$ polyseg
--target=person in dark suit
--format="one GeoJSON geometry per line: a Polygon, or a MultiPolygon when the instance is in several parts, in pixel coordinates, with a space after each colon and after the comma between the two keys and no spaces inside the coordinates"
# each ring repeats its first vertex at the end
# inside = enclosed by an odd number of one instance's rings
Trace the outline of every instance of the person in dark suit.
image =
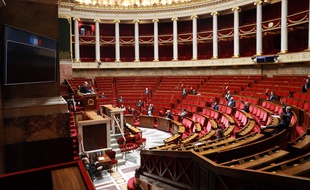
{"type": "Polygon", "coordinates": [[[123,97],[121,95],[118,99],[118,101],[119,103],[124,102],[123,97]]]}
{"type": "Polygon", "coordinates": [[[142,100],[139,100],[136,104],[139,108],[140,113],[141,112],[143,105],[143,104],[142,100]]]}
{"type": "Polygon", "coordinates": [[[186,118],[187,113],[186,109],[183,108],[181,114],[180,112],[180,116],[181,122],[185,116],[186,118]]]}
{"type": "Polygon", "coordinates": [[[302,92],[308,93],[307,92],[309,88],[310,90],[310,78],[307,78],[305,83],[302,87],[302,92]]]}
{"type": "Polygon", "coordinates": [[[82,160],[84,164],[85,168],[88,172],[92,180],[96,179],[95,178],[95,173],[103,169],[103,166],[99,166],[98,164],[100,163],[97,161],[94,163],[90,163],[89,157],[87,156],[86,156],[82,158],[82,160]]]}
{"type": "Polygon", "coordinates": [[[170,110],[167,110],[165,114],[166,118],[168,118],[172,120],[174,119],[172,113],[171,114],[170,110]]]}
{"type": "Polygon", "coordinates": [[[276,134],[280,132],[285,129],[288,129],[289,125],[287,118],[288,117],[284,114],[281,114],[280,117],[280,121],[279,123],[275,125],[263,126],[261,128],[262,130],[267,129],[274,129],[274,133],[272,134],[276,134]]]}
{"type": "Polygon", "coordinates": [[[218,110],[219,108],[218,102],[216,101],[215,100],[212,104],[213,109],[218,110]]]}
{"type": "Polygon", "coordinates": [[[80,93],[84,93],[84,94],[93,92],[87,88],[89,84],[88,83],[86,80],[81,87],[79,89],[80,93]]]}
{"type": "Polygon", "coordinates": [[[249,102],[245,102],[242,100],[241,101],[244,105],[244,109],[242,110],[246,112],[249,113],[249,109],[250,105],[249,102]]]}
{"type": "Polygon", "coordinates": [[[231,96],[229,100],[227,105],[231,107],[234,107],[235,106],[235,102],[233,97],[231,96]]]}
{"type": "Polygon", "coordinates": [[[148,108],[148,115],[151,116],[153,115],[154,105],[152,104],[150,104],[148,108]]]}
{"type": "Polygon", "coordinates": [[[270,94],[268,94],[269,90],[266,90],[266,95],[268,96],[268,100],[276,101],[274,100],[276,100],[276,96],[274,92],[272,91],[271,90],[270,94]]]}
{"type": "Polygon", "coordinates": [[[187,94],[187,90],[184,88],[183,87],[182,94],[183,98],[185,98],[187,94]]]}

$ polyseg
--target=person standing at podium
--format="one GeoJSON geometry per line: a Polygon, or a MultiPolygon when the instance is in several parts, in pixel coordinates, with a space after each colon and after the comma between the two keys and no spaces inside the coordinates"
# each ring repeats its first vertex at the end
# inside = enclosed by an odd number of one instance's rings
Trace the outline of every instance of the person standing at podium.
{"type": "Polygon", "coordinates": [[[79,93],[84,93],[84,94],[88,93],[92,93],[92,90],[90,90],[87,88],[89,84],[87,83],[89,82],[85,81],[82,86],[81,86],[79,90],[81,92],[79,93]]]}

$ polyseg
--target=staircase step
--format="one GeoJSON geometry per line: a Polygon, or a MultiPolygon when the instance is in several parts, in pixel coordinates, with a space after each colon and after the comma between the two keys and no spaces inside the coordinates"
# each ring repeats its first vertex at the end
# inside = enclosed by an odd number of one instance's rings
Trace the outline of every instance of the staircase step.
{"type": "Polygon", "coordinates": [[[119,159],[117,165],[120,166],[125,165],[126,161],[123,159],[119,159]]]}
{"type": "Polygon", "coordinates": [[[119,153],[115,155],[116,159],[119,160],[124,158],[124,155],[120,153],[119,153]]]}

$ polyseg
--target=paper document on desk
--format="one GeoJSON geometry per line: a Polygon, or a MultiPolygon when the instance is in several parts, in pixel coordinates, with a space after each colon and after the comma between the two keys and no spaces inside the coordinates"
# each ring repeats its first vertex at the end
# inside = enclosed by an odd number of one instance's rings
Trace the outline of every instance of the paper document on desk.
{"type": "Polygon", "coordinates": [[[99,157],[98,160],[101,161],[105,159],[104,157],[99,157]]]}

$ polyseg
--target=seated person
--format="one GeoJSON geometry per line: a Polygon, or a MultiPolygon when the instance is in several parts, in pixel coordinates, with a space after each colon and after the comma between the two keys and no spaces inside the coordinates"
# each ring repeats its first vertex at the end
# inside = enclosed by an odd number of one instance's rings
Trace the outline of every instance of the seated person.
{"type": "Polygon", "coordinates": [[[154,115],[153,114],[154,107],[153,104],[150,104],[148,108],[148,115],[150,116],[154,115]]]}
{"type": "Polygon", "coordinates": [[[267,129],[274,129],[274,133],[272,134],[276,134],[280,132],[285,129],[288,129],[289,125],[288,121],[287,120],[287,116],[285,114],[281,114],[280,117],[280,121],[279,123],[275,125],[265,126],[261,126],[261,128],[262,130],[267,129]]]}
{"type": "Polygon", "coordinates": [[[172,120],[174,119],[172,113],[171,114],[170,110],[167,110],[165,114],[166,118],[168,118],[172,120]]]}
{"type": "Polygon", "coordinates": [[[227,104],[228,106],[233,107],[235,106],[235,102],[233,97],[231,96],[227,104]]]}
{"type": "Polygon", "coordinates": [[[197,95],[197,93],[196,89],[193,89],[192,93],[193,95],[197,95]]]}
{"type": "Polygon", "coordinates": [[[150,92],[148,88],[145,89],[145,94],[149,94],[150,92]]]}
{"type": "Polygon", "coordinates": [[[182,121],[185,116],[186,118],[187,113],[186,109],[183,108],[181,114],[180,112],[180,117],[182,121]]]}
{"type": "Polygon", "coordinates": [[[105,98],[105,96],[104,92],[102,92],[101,97],[101,98],[105,98]]]}
{"type": "Polygon", "coordinates": [[[248,102],[244,102],[243,100],[240,101],[244,104],[244,107],[243,111],[244,111],[248,113],[249,113],[249,108],[250,104],[248,102]]]}
{"type": "Polygon", "coordinates": [[[83,162],[86,170],[87,170],[92,180],[96,179],[95,178],[95,173],[103,169],[103,167],[98,165],[100,163],[97,161],[94,163],[90,163],[89,157],[88,153],[87,155],[85,155],[82,159],[83,162]]]}
{"type": "Polygon", "coordinates": [[[121,95],[118,99],[118,102],[123,102],[124,101],[121,95]]]}
{"type": "Polygon", "coordinates": [[[84,94],[88,93],[92,93],[92,90],[90,90],[87,88],[89,85],[87,81],[85,81],[81,87],[79,89],[80,93],[84,93],[84,94]]]}
{"type": "Polygon", "coordinates": [[[182,93],[183,99],[187,94],[187,90],[184,88],[183,87],[182,93]]]}
{"type": "Polygon", "coordinates": [[[120,108],[120,109],[125,110],[126,110],[125,106],[122,104],[120,108]]]}
{"type": "Polygon", "coordinates": [[[216,136],[215,134],[215,139],[218,139],[224,137],[224,132],[221,126],[219,125],[217,129],[216,136]]]}
{"type": "Polygon", "coordinates": [[[268,95],[268,99],[266,100],[271,100],[275,101],[276,100],[276,96],[272,90],[270,93],[271,94],[268,94],[269,90],[267,88],[266,93],[267,97],[268,95]]]}
{"type": "Polygon", "coordinates": [[[232,96],[230,92],[229,90],[228,92],[228,86],[226,86],[225,89],[226,92],[225,97],[228,102],[232,96]]]}
{"type": "Polygon", "coordinates": [[[308,93],[307,92],[309,88],[310,90],[310,78],[307,78],[305,83],[302,87],[302,92],[308,93]]]}
{"type": "Polygon", "coordinates": [[[216,101],[215,100],[212,104],[212,108],[216,110],[220,109],[219,108],[218,102],[216,101]]]}

